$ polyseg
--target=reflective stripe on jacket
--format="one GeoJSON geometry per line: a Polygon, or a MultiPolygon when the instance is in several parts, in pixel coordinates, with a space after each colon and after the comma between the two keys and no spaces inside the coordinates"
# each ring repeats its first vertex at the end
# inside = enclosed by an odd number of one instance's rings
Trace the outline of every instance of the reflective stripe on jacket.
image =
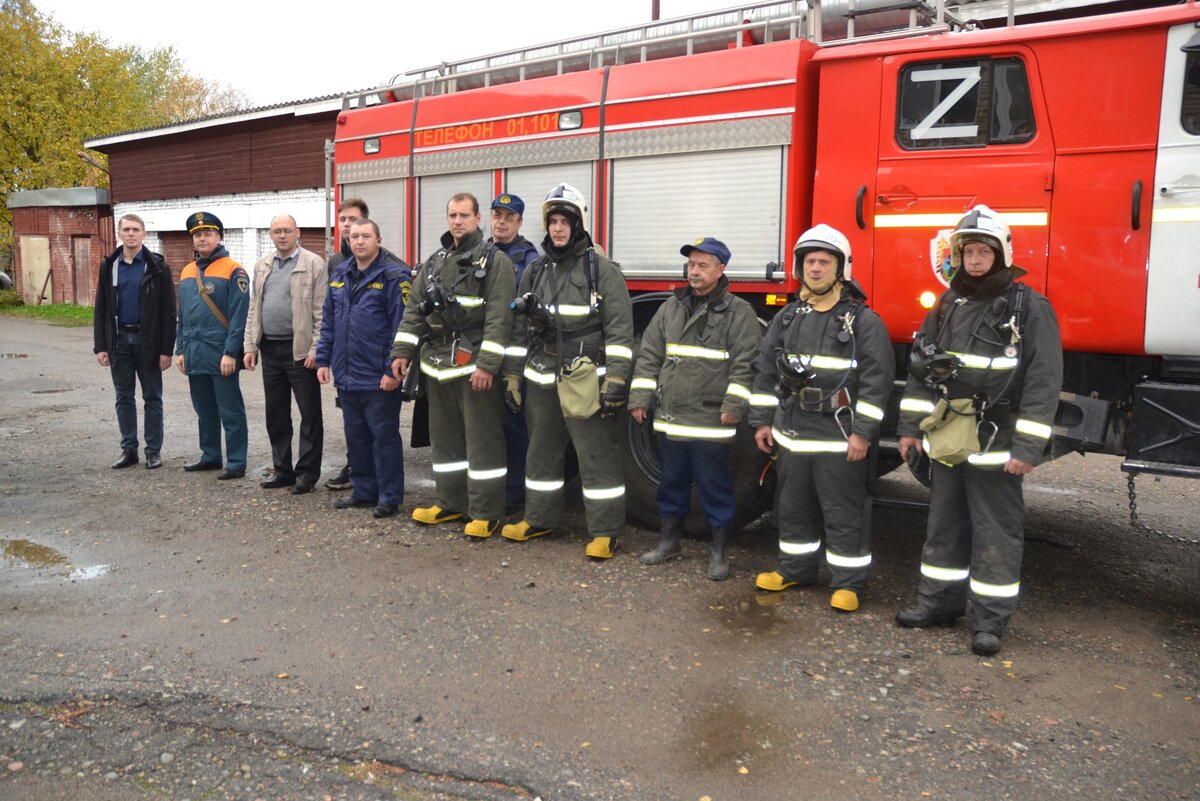
{"type": "MultiPolygon", "coordinates": [[[[525,270],[517,296],[532,292],[551,309],[551,316],[563,332],[564,364],[570,363],[571,354],[602,347],[605,364],[605,374],[627,380],[630,373],[634,344],[632,304],[624,278],[617,265],[599,253],[595,255],[597,276],[596,290],[600,300],[598,313],[593,313],[586,274],[588,253],[592,246],[590,237],[583,234],[561,261],[555,262],[548,255],[525,270]],[[597,329],[577,337],[570,334],[592,327],[597,329]]],[[[533,339],[537,334],[526,315],[516,318],[504,368],[505,375],[522,375],[538,383],[553,383],[557,359],[553,354],[557,339],[552,331],[542,339],[533,339]]]]}
{"type": "Polygon", "coordinates": [[[495,375],[500,371],[511,334],[513,317],[510,305],[515,295],[515,273],[511,261],[501,250],[492,248],[489,268],[484,257],[487,246],[480,232],[474,231],[464,236],[456,247],[449,232],[442,235],[442,247],[418,270],[392,350],[392,358],[411,359],[420,338],[430,337],[421,349],[421,370],[439,382],[467,376],[477,366],[495,375]],[[457,301],[443,310],[423,314],[419,308],[432,281],[439,282],[444,293],[455,297],[457,301]],[[454,332],[458,332],[458,355],[454,351],[454,332]],[[482,279],[475,277],[476,272],[483,269],[487,271],[482,279]]]}
{"type": "Polygon", "coordinates": [[[803,301],[795,301],[773,318],[754,364],[756,372],[750,403],[750,424],[755,427],[770,425],[784,434],[781,444],[795,441],[799,452],[843,451],[848,434],[857,434],[869,440],[877,439],[894,380],[894,355],[885,325],[876,312],[856,300],[856,286],[846,283],[838,303],[827,312],[814,311],[803,301]],[[849,405],[835,415],[804,409],[795,397],[779,401],[774,393],[778,378],[777,358],[780,351],[800,356],[816,376],[808,386],[826,399],[833,400],[841,389],[847,393],[849,405]],[[853,337],[838,338],[845,332],[845,315],[853,313],[853,337]]]}
{"type": "Polygon", "coordinates": [[[730,440],[736,432],[736,425],[722,426],[720,419],[722,412],[745,419],[753,380],[753,363],[761,339],[757,317],[749,302],[728,292],[729,281],[723,275],[716,289],[694,314],[689,307],[690,287],[682,287],[660,307],[643,334],[630,391],[629,407],[654,410],[654,429],[673,439],[730,440]]]}
{"type": "MultiPolygon", "coordinates": [[[[1014,314],[1007,308],[1015,294],[1011,289],[1016,276],[1010,268],[1006,279],[1002,273],[989,282],[988,290],[967,298],[954,293],[952,301],[943,297],[926,316],[921,329],[927,339],[959,357],[962,364],[955,379],[947,385],[949,398],[969,398],[984,393],[995,406],[987,418],[997,423],[994,439],[988,422],[978,428],[983,452],[968,459],[974,465],[1001,467],[1011,458],[1037,465],[1049,443],[1063,378],[1061,341],[1056,316],[1046,297],[1027,286],[1021,335],[1014,354],[1011,331],[1003,328],[1014,314]]],[[[909,374],[901,407],[898,435],[919,438],[923,437],[918,424],[933,411],[938,394],[909,374]]]]}

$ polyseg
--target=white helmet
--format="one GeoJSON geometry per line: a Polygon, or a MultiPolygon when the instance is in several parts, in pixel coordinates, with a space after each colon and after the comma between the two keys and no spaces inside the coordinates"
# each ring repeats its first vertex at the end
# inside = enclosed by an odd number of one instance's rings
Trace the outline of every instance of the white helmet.
{"type": "Polygon", "coordinates": [[[968,211],[959,221],[950,238],[951,276],[961,268],[963,247],[967,242],[980,241],[992,247],[1002,260],[1001,268],[1013,267],[1013,253],[1011,233],[1008,225],[999,214],[985,205],[980,204],[968,211]]]}
{"type": "Polygon", "coordinates": [[[586,231],[588,226],[587,207],[584,195],[576,188],[566,183],[560,183],[549,192],[542,205],[542,218],[543,226],[547,231],[549,227],[549,216],[555,211],[565,212],[577,218],[582,229],[586,231]]]}
{"type": "Polygon", "coordinates": [[[803,275],[803,258],[808,252],[817,250],[830,252],[838,258],[838,274],[841,280],[848,282],[851,278],[851,268],[852,260],[851,249],[848,239],[841,232],[826,224],[819,224],[800,235],[794,248],[794,264],[793,269],[794,277],[801,279],[803,275]]]}

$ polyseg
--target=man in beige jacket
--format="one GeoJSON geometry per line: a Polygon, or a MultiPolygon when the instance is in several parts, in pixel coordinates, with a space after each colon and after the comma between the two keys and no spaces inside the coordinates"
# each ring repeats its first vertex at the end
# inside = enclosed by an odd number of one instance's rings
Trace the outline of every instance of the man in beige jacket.
{"type": "Polygon", "coordinates": [[[322,308],[328,285],[328,272],[324,258],[299,246],[300,232],[292,215],[277,215],[271,222],[270,235],[277,250],[256,262],[244,340],[244,367],[255,371],[261,355],[267,433],[271,443],[274,474],[260,483],[267,489],[290,487],[293,494],[310,493],[319,479],[323,446],[323,424],[320,389],[316,374],[316,346],[322,319],[322,308]],[[298,457],[293,468],[290,397],[294,394],[301,418],[298,457]]]}

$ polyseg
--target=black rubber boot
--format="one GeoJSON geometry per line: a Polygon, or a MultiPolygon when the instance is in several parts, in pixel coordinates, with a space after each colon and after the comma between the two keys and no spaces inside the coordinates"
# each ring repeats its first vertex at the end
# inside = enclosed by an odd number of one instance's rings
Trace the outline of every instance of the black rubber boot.
{"type": "Polygon", "coordinates": [[[662,517],[661,522],[661,531],[659,545],[653,550],[642,554],[639,558],[640,562],[647,565],[658,565],[683,557],[680,542],[683,534],[684,518],[672,518],[662,517]]]}
{"type": "Polygon", "coordinates": [[[895,617],[896,622],[899,626],[907,628],[952,627],[963,613],[947,612],[933,609],[918,602],[917,606],[901,610],[895,617]]]}
{"type": "Polygon", "coordinates": [[[726,526],[712,528],[711,556],[706,575],[712,580],[717,581],[725,580],[730,574],[730,570],[727,550],[732,528],[726,526]]]}

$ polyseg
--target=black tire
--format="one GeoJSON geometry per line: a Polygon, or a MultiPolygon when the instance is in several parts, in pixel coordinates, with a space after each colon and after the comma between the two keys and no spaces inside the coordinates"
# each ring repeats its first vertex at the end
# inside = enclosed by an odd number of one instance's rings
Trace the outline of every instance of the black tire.
{"type": "MultiPolygon", "coordinates": [[[[625,474],[627,516],[642,526],[655,530],[660,526],[656,497],[661,472],[656,435],[653,431],[651,417],[641,426],[624,413],[620,422],[620,445],[625,474]]],[[[774,471],[766,470],[771,458],[758,450],[751,430],[744,424],[739,427],[730,461],[735,511],[735,529],[739,529],[770,510],[774,495],[774,471]],[[765,470],[767,475],[759,484],[765,470]]],[[[690,513],[686,523],[687,532],[697,535],[705,535],[710,530],[697,492],[693,489],[690,513]]]]}
{"type": "MultiPolygon", "coordinates": [[[[625,475],[627,516],[642,526],[657,530],[660,524],[656,499],[656,494],[661,474],[657,440],[650,417],[640,426],[625,412],[619,420],[619,442],[625,475]]],[[[757,450],[752,430],[744,423],[739,427],[730,461],[735,509],[735,529],[752,522],[771,509],[774,496],[774,471],[766,469],[771,458],[757,450]],[[767,474],[760,486],[760,477],[767,474]]],[[[634,297],[635,336],[638,340],[662,302],[669,297],[669,293],[651,293],[634,297]]],[[[693,489],[690,513],[686,525],[688,532],[698,535],[706,535],[709,529],[698,495],[693,489]]]]}

